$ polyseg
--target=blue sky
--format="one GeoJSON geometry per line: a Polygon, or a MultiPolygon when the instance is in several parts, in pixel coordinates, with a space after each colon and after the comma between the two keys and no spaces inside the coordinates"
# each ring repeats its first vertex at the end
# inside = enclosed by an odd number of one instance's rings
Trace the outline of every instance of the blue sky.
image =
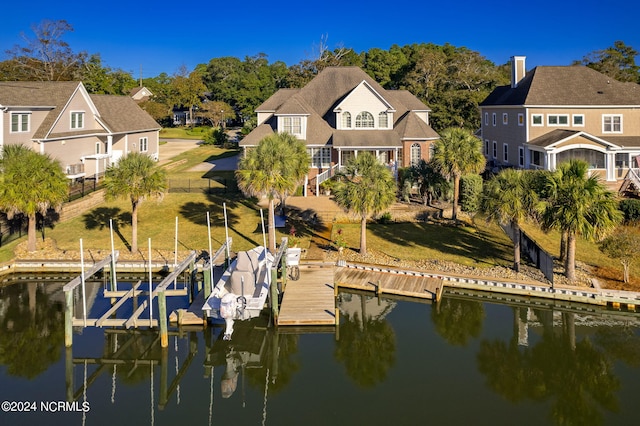
{"type": "Polygon", "coordinates": [[[387,50],[390,46],[418,43],[450,44],[475,50],[498,65],[506,63],[513,54],[527,56],[527,70],[537,65],[567,65],[593,51],[609,47],[618,39],[640,51],[640,32],[637,26],[640,2],[627,1],[615,5],[593,0],[580,1],[542,0],[535,2],[493,1],[414,1],[394,2],[380,0],[331,2],[290,1],[268,2],[255,0],[193,3],[139,0],[135,1],[111,0],[99,3],[59,2],[32,0],[24,4],[13,1],[3,6],[0,21],[0,56],[5,59],[4,52],[21,42],[20,33],[32,35],[30,27],[44,19],[68,21],[75,29],[64,38],[73,50],[100,54],[104,65],[132,72],[137,79],[142,68],[143,77],[153,77],[163,72],[174,74],[183,64],[189,70],[216,57],[231,56],[241,58],[266,53],[270,62],[281,60],[290,65],[316,55],[321,38],[326,37],[328,48],[347,47],[359,52],[377,47],[387,50]]]}

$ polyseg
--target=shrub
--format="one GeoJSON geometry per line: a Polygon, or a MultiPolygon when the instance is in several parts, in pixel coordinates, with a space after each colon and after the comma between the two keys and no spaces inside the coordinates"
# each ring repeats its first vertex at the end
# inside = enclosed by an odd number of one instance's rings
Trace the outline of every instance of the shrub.
{"type": "Polygon", "coordinates": [[[388,224],[392,222],[393,222],[392,216],[390,212],[384,212],[378,219],[378,223],[383,224],[388,224]]]}
{"type": "Polygon", "coordinates": [[[480,198],[482,191],[482,187],[483,181],[481,175],[466,175],[461,177],[460,200],[460,206],[462,211],[469,212],[477,212],[479,208],[480,198]]]}
{"type": "Polygon", "coordinates": [[[214,127],[205,133],[203,139],[204,144],[209,145],[213,145],[226,146],[228,143],[228,137],[224,130],[219,127],[214,127]]]}
{"type": "Polygon", "coordinates": [[[624,216],[624,224],[630,224],[640,222],[640,200],[636,199],[624,199],[619,204],[619,209],[623,212],[624,216]]]}

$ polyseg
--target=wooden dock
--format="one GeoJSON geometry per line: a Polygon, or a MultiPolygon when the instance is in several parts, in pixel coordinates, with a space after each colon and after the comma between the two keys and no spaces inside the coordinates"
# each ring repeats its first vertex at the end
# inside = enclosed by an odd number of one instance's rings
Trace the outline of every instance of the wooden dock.
{"type": "Polygon", "coordinates": [[[385,294],[403,296],[430,300],[434,301],[439,299],[443,288],[443,281],[442,279],[415,272],[396,269],[382,270],[379,268],[369,268],[365,266],[360,266],[356,267],[336,267],[334,282],[341,288],[360,290],[373,291],[377,294],[385,294]]]}
{"type": "Polygon", "coordinates": [[[278,326],[336,325],[335,313],[334,265],[300,265],[300,279],[296,281],[288,280],[282,302],[278,318],[278,326]]]}

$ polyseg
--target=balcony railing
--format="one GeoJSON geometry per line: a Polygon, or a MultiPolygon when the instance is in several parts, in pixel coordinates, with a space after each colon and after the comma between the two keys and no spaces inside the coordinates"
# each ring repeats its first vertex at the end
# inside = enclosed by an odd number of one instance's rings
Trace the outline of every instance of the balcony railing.
{"type": "Polygon", "coordinates": [[[77,175],[84,174],[85,170],[84,165],[83,163],[79,163],[75,164],[69,165],[67,167],[67,175],[72,176],[77,175]]]}

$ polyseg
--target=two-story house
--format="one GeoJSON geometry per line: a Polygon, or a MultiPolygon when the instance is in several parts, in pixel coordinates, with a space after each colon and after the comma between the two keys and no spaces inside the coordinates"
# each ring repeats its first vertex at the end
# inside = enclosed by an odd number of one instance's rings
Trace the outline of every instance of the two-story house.
{"type": "Polygon", "coordinates": [[[326,67],[302,89],[282,89],[278,91],[257,108],[257,127],[239,143],[245,149],[258,145],[261,139],[275,132],[287,132],[304,141],[312,161],[304,189],[304,195],[310,188],[317,194],[317,184],[350,159],[365,151],[374,153],[380,162],[388,165],[395,171],[400,167],[417,163],[421,159],[429,160],[432,143],[440,137],[429,125],[429,108],[407,90],[386,90],[359,67],[326,67]]]}
{"type": "Polygon", "coordinates": [[[143,152],[157,160],[159,151],[159,124],[137,105],[132,98],[125,96],[101,95],[90,95],[81,82],[0,82],[0,147],[10,144],[24,144],[36,151],[48,155],[61,163],[69,179],[88,178],[99,178],[110,165],[129,152],[143,152]]]}
{"type": "Polygon", "coordinates": [[[582,159],[590,164],[591,172],[597,174],[613,189],[619,189],[621,184],[635,168],[640,167],[640,84],[620,82],[585,66],[539,66],[526,73],[524,56],[513,56],[511,60],[511,85],[496,88],[480,105],[481,117],[481,134],[484,144],[484,152],[489,164],[496,168],[507,167],[553,170],[562,162],[572,159],[582,159]]]}

